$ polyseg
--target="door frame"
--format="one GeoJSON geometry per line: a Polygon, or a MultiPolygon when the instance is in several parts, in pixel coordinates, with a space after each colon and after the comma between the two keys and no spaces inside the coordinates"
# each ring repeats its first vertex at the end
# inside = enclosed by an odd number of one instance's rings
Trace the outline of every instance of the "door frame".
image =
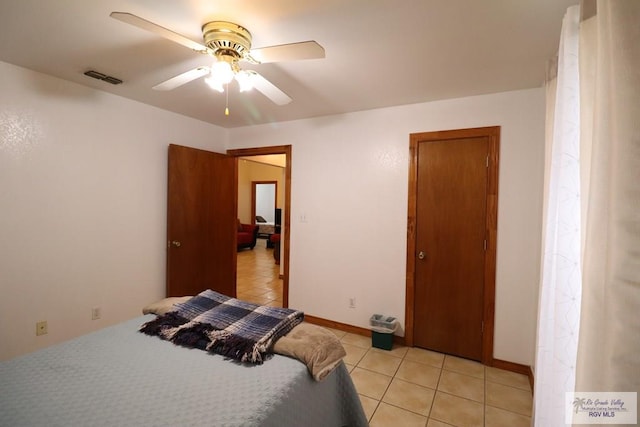
{"type": "Polygon", "coordinates": [[[284,154],[286,159],[285,172],[285,192],[284,215],[282,219],[284,228],[281,238],[282,251],[281,259],[283,287],[283,307],[287,308],[289,305],[289,265],[290,243],[291,181],[291,170],[292,166],[291,155],[292,150],[291,145],[284,145],[280,146],[274,146],[238,149],[228,149],[226,154],[235,157],[236,167],[236,174],[235,185],[237,194],[238,188],[238,161],[240,157],[244,157],[279,154],[284,154]]]}
{"type": "Polygon", "coordinates": [[[499,156],[500,126],[417,133],[410,134],[410,154],[408,192],[406,287],[405,312],[405,344],[411,348],[414,343],[415,282],[416,254],[417,249],[416,234],[417,206],[418,158],[418,145],[420,141],[430,141],[467,138],[484,137],[489,137],[486,218],[487,248],[485,255],[484,280],[483,311],[482,363],[486,365],[493,365],[493,359],[496,263],[497,241],[498,176],[499,166],[499,156]]]}

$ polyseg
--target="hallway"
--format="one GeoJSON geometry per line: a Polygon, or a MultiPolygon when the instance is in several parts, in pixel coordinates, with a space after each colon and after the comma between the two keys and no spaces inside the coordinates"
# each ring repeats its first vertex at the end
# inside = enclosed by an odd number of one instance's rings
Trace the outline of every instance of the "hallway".
{"type": "Polygon", "coordinates": [[[246,249],[242,250],[237,253],[237,298],[262,305],[282,307],[282,302],[283,280],[278,278],[279,276],[280,266],[275,264],[273,256],[273,249],[266,249],[266,240],[262,239],[258,239],[256,246],[253,250],[246,249]]]}

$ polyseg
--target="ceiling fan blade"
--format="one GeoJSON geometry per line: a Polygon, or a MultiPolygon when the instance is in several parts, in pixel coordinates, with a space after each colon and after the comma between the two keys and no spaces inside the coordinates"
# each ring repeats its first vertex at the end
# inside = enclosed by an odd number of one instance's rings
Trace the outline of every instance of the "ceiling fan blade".
{"type": "Polygon", "coordinates": [[[209,73],[210,69],[207,67],[198,67],[174,77],[161,83],[153,87],[154,90],[165,91],[171,90],[176,88],[187,83],[205,75],[209,73]]]}
{"type": "Polygon", "coordinates": [[[123,12],[113,12],[109,15],[115,19],[124,22],[142,29],[156,34],[162,37],[177,43],[200,53],[209,53],[209,50],[205,46],[177,33],[132,14],[123,12]]]}
{"type": "Polygon", "coordinates": [[[296,60],[313,59],[320,59],[325,58],[325,52],[323,47],[314,41],[305,41],[296,43],[286,44],[266,47],[251,50],[250,56],[259,63],[264,63],[296,60]]]}
{"type": "Polygon", "coordinates": [[[288,104],[293,100],[289,96],[269,81],[259,74],[254,71],[250,71],[251,75],[251,80],[254,88],[260,92],[268,98],[277,105],[284,105],[288,104]]]}

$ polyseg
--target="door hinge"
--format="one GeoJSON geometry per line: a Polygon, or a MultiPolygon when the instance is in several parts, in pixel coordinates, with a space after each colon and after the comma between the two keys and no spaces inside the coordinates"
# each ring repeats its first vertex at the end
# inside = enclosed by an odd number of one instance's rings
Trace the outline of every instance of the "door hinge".
{"type": "Polygon", "coordinates": [[[486,158],[486,166],[488,169],[489,165],[489,155],[487,155],[486,158]]]}
{"type": "Polygon", "coordinates": [[[481,332],[483,335],[484,331],[484,321],[482,321],[481,324],[481,332]]]}
{"type": "Polygon", "coordinates": [[[488,240],[484,239],[484,245],[483,243],[484,251],[488,250],[487,249],[487,241],[488,240]]]}

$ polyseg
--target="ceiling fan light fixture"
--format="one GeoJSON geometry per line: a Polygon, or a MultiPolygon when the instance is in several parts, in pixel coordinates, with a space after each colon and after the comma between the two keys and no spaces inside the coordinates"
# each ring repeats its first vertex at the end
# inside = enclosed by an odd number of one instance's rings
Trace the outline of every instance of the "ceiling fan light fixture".
{"type": "Polygon", "coordinates": [[[254,88],[253,77],[254,74],[250,71],[242,70],[237,72],[235,78],[238,83],[240,92],[250,91],[254,88]]]}
{"type": "Polygon", "coordinates": [[[221,93],[225,91],[224,90],[223,84],[211,75],[210,75],[204,79],[206,84],[213,90],[214,90],[221,93]]]}
{"type": "Polygon", "coordinates": [[[213,64],[211,68],[211,77],[221,84],[227,84],[233,80],[234,76],[234,72],[230,63],[223,60],[219,60],[213,64]]]}

